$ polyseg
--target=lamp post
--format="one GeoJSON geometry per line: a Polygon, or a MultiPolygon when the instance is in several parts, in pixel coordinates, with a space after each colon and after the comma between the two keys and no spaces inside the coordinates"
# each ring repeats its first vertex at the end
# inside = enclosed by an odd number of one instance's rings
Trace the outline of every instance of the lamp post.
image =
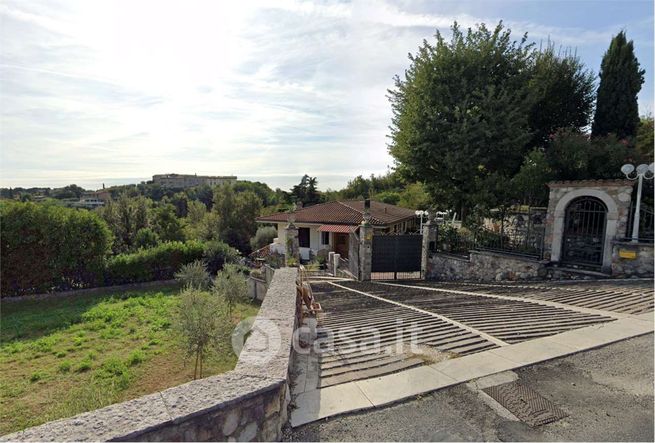
{"type": "Polygon", "coordinates": [[[632,238],[632,242],[637,243],[639,234],[640,210],[643,178],[650,179],[654,178],[655,167],[655,163],[651,163],[650,165],[645,164],[641,164],[636,167],[631,164],[624,164],[621,168],[621,172],[630,180],[638,180],[638,186],[636,204],[633,219],[632,238]]]}
{"type": "Polygon", "coordinates": [[[414,212],[417,217],[420,217],[420,232],[422,235],[423,231],[423,216],[428,216],[428,211],[418,210],[414,212]]]}

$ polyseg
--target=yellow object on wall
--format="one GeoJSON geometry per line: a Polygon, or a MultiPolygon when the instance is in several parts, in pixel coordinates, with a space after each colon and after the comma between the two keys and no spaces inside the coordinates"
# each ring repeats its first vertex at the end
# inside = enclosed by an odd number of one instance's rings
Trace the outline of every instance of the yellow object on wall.
{"type": "Polygon", "coordinates": [[[619,256],[620,258],[629,259],[636,259],[637,255],[636,251],[632,250],[628,250],[620,249],[619,252],[619,256]]]}

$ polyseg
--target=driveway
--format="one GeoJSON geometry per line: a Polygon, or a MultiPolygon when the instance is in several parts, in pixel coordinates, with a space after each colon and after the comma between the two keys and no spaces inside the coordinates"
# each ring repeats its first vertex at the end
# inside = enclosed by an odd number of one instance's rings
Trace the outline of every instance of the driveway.
{"type": "Polygon", "coordinates": [[[559,441],[653,441],[653,335],[649,334],[556,360],[515,370],[520,382],[528,386],[566,412],[567,416],[560,420],[533,428],[524,423],[503,417],[482,400],[479,393],[462,384],[390,406],[333,418],[286,430],[285,441],[559,441]]]}
{"type": "Polygon", "coordinates": [[[652,280],[613,281],[598,282],[507,284],[443,283],[414,281],[398,282],[361,282],[349,281],[316,283],[311,286],[323,309],[318,318],[319,330],[311,353],[297,357],[295,367],[298,374],[292,390],[297,409],[292,412],[291,424],[298,426],[323,418],[367,408],[378,407],[468,381],[564,356],[653,331],[653,299],[652,280]]]}

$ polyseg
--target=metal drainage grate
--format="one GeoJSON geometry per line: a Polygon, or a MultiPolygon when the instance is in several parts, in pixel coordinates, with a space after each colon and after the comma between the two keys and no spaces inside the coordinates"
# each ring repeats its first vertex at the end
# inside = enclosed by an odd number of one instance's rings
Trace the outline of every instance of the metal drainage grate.
{"type": "Polygon", "coordinates": [[[517,382],[512,382],[483,389],[483,391],[512,413],[522,421],[533,427],[542,425],[556,421],[569,415],[557,407],[551,402],[532,389],[517,382]]]}

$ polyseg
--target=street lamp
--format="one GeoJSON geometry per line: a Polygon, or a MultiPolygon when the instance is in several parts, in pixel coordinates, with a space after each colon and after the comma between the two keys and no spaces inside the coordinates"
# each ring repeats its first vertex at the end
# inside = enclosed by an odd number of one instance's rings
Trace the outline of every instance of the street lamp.
{"type": "Polygon", "coordinates": [[[645,164],[641,164],[636,167],[631,164],[624,164],[621,168],[621,172],[630,180],[638,180],[638,185],[636,205],[633,219],[632,238],[632,242],[638,242],[639,229],[642,186],[643,178],[652,179],[655,174],[655,163],[651,163],[650,165],[645,164]]]}
{"type": "Polygon", "coordinates": [[[420,217],[420,232],[422,235],[423,231],[423,216],[428,216],[428,211],[418,210],[415,211],[415,216],[420,217]]]}

